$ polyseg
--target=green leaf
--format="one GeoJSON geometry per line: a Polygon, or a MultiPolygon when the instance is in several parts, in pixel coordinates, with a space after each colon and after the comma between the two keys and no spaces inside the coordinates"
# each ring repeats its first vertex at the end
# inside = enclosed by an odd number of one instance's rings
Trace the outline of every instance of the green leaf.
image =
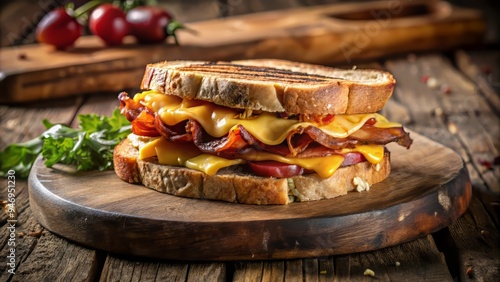
{"type": "Polygon", "coordinates": [[[0,176],[7,176],[7,171],[11,169],[16,171],[16,174],[23,178],[29,177],[28,176],[34,160],[38,155],[42,148],[43,142],[39,137],[24,143],[10,145],[0,152],[0,158],[1,162],[0,167],[0,176]]]}
{"type": "Polygon", "coordinates": [[[51,167],[58,163],[64,164],[73,165],[79,170],[90,170],[95,169],[104,170],[113,168],[113,148],[131,132],[131,126],[129,121],[120,113],[119,109],[115,109],[110,117],[95,115],[96,114],[78,115],[79,128],[75,129],[62,124],[54,124],[46,120],[42,121],[47,130],[37,138],[21,144],[12,144],[0,152],[0,176],[5,176],[8,170],[13,169],[19,176],[24,178],[28,176],[30,170],[37,156],[41,153],[45,161],[46,167],[51,167]]]}

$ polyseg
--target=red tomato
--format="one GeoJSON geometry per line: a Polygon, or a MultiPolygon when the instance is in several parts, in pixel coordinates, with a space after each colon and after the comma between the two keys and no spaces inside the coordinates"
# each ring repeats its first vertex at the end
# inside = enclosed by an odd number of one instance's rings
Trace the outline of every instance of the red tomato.
{"type": "Polygon", "coordinates": [[[74,44],[74,43],[82,34],[82,26],[71,16],[67,12],[65,8],[61,7],[54,10],[45,15],[37,26],[36,33],[36,37],[39,42],[54,45],[58,49],[64,49],[74,44]]]}
{"type": "Polygon", "coordinates": [[[350,153],[344,154],[344,160],[341,166],[347,166],[356,164],[360,162],[366,161],[366,159],[363,154],[355,152],[350,153]]]}
{"type": "Polygon", "coordinates": [[[297,165],[291,165],[274,161],[261,161],[257,162],[248,162],[251,169],[257,175],[271,177],[285,178],[300,175],[304,172],[303,168],[297,165]]]}
{"type": "Polygon", "coordinates": [[[98,36],[109,46],[114,45],[118,45],[122,43],[124,37],[129,34],[129,28],[128,24],[126,20],[126,16],[125,12],[118,7],[111,4],[104,4],[99,6],[91,13],[89,21],[89,26],[92,33],[98,36]]]}
{"type": "Polygon", "coordinates": [[[168,12],[161,8],[156,6],[140,6],[130,10],[127,14],[127,18],[130,28],[131,34],[135,36],[139,43],[158,43],[164,41],[168,36],[167,27],[173,17],[168,12]]]}

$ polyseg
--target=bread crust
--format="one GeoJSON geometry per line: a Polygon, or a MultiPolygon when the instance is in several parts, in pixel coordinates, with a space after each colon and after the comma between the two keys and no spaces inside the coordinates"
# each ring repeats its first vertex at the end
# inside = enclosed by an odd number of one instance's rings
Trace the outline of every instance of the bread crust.
{"type": "Polygon", "coordinates": [[[220,105],[236,108],[258,110],[273,112],[286,112],[292,114],[312,114],[316,115],[333,114],[349,114],[372,113],[380,110],[392,94],[396,81],[390,73],[379,70],[347,70],[302,63],[298,63],[282,60],[264,60],[260,59],[226,62],[180,61],[167,61],[147,65],[141,85],[141,89],[149,89],[185,98],[207,100],[220,105]]]}
{"type": "Polygon", "coordinates": [[[138,183],[160,192],[178,196],[202,199],[217,200],[236,203],[264,205],[274,204],[279,205],[287,204],[293,201],[309,201],[334,198],[346,194],[357,187],[353,182],[354,177],[359,177],[371,185],[380,182],[389,176],[390,170],[389,152],[386,152],[385,157],[379,165],[372,165],[368,161],[347,167],[339,168],[332,177],[324,179],[315,174],[297,176],[286,179],[255,176],[243,171],[241,167],[235,166],[222,169],[215,176],[209,176],[202,172],[182,167],[177,167],[158,164],[157,159],[153,158],[141,160],[137,158],[138,152],[129,139],[124,139],[114,150],[115,173],[122,179],[130,183],[138,183]]]}

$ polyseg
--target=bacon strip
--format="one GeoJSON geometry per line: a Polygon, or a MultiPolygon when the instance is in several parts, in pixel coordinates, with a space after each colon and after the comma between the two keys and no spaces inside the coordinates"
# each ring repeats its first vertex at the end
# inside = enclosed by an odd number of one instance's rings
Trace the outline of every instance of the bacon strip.
{"type": "Polygon", "coordinates": [[[306,158],[323,156],[335,154],[339,154],[342,148],[352,148],[358,144],[371,144],[384,145],[391,142],[396,142],[400,145],[408,148],[412,145],[412,140],[407,132],[401,127],[391,128],[378,128],[373,125],[373,121],[366,122],[363,127],[346,138],[335,138],[325,133],[315,126],[301,127],[293,130],[282,144],[276,145],[268,145],[258,140],[242,126],[238,125],[225,136],[221,138],[214,138],[207,133],[197,121],[191,119],[173,126],[169,126],[162,122],[158,115],[139,103],[128,97],[126,92],[122,92],[119,96],[121,113],[125,115],[132,124],[132,131],[136,134],[146,136],[162,136],[173,141],[184,142],[193,142],[202,152],[214,154],[230,158],[249,150],[260,150],[288,157],[301,157],[306,158]]]}
{"type": "Polygon", "coordinates": [[[194,143],[202,152],[214,154],[224,157],[229,158],[234,158],[236,154],[241,154],[245,152],[245,149],[249,147],[247,142],[244,141],[241,137],[239,127],[231,131],[225,136],[219,139],[215,139],[205,132],[205,131],[197,121],[193,120],[189,120],[187,127],[188,131],[192,133],[194,143]]]}
{"type": "Polygon", "coordinates": [[[137,135],[144,136],[155,137],[160,135],[156,128],[155,121],[155,113],[150,110],[141,104],[130,98],[128,96],[126,92],[121,92],[118,97],[120,101],[120,108],[121,114],[125,116],[131,123],[132,127],[132,132],[137,135]]]}

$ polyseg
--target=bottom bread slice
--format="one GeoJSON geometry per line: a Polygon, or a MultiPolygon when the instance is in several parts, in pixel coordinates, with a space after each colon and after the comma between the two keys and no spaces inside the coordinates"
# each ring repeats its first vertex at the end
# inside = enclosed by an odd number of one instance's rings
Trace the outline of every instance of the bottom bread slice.
{"type": "Polygon", "coordinates": [[[217,174],[210,176],[202,172],[182,167],[163,165],[158,163],[156,157],[141,160],[137,159],[138,149],[132,146],[131,140],[125,139],[114,148],[114,164],[116,174],[122,179],[130,183],[138,183],[160,192],[178,196],[203,199],[217,200],[237,203],[266,205],[273,204],[287,204],[294,201],[308,201],[334,198],[346,194],[359,186],[370,185],[380,182],[389,176],[390,170],[390,153],[386,150],[383,161],[376,165],[372,164],[367,161],[353,165],[339,168],[332,177],[324,179],[315,174],[309,174],[287,178],[262,177],[253,175],[245,171],[242,166],[234,166],[221,169],[217,174]]]}

